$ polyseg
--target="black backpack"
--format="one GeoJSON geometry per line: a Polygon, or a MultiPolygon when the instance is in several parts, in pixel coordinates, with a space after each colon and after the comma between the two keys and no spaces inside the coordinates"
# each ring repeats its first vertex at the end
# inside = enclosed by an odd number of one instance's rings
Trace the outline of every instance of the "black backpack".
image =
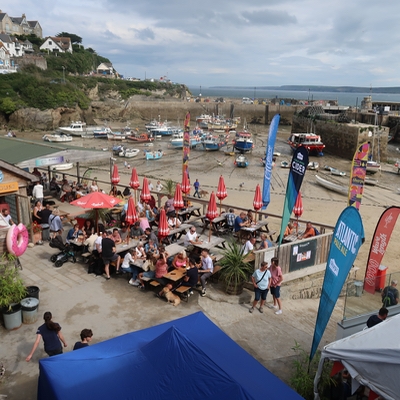
{"type": "Polygon", "coordinates": [[[390,288],[388,288],[386,292],[386,296],[383,299],[383,305],[386,307],[396,305],[396,297],[394,292],[395,291],[390,288]]]}

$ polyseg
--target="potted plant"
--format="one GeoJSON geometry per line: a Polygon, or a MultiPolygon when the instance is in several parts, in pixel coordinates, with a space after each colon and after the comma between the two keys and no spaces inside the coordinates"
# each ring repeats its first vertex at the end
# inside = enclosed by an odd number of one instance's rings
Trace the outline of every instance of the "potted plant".
{"type": "Polygon", "coordinates": [[[34,244],[41,244],[42,240],[42,228],[40,224],[39,225],[36,221],[32,223],[33,239],[34,240],[32,240],[34,244]]]}
{"type": "Polygon", "coordinates": [[[219,263],[221,267],[220,274],[220,278],[225,285],[226,294],[231,294],[238,295],[242,293],[244,285],[248,280],[252,272],[252,266],[245,260],[247,256],[243,254],[243,248],[236,241],[230,241],[223,253],[223,257],[219,263]]]}
{"type": "Polygon", "coordinates": [[[15,329],[20,327],[22,323],[22,318],[20,301],[26,296],[27,290],[15,266],[15,257],[7,253],[4,253],[1,258],[0,265],[0,309],[3,315],[4,323],[7,330],[15,329]]]}

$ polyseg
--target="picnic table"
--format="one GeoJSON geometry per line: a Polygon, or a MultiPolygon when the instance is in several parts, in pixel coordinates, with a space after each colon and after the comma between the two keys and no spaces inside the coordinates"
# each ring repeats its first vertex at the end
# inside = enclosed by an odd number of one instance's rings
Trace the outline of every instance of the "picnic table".
{"type": "Polygon", "coordinates": [[[200,211],[201,207],[199,206],[192,206],[185,209],[180,210],[177,214],[178,218],[182,221],[186,220],[185,221],[189,220],[192,216],[195,216],[200,217],[201,215],[200,211]]]}
{"type": "Polygon", "coordinates": [[[165,278],[175,282],[181,280],[186,274],[186,269],[184,268],[178,268],[180,269],[175,269],[169,272],[162,277],[165,278]]]}
{"type": "Polygon", "coordinates": [[[210,241],[208,236],[202,235],[199,238],[201,242],[193,244],[196,247],[201,249],[205,249],[209,250],[214,247],[218,247],[223,246],[221,247],[225,248],[225,239],[220,237],[212,236],[211,235],[210,241]]]}
{"type": "Polygon", "coordinates": [[[269,234],[270,240],[273,241],[273,234],[276,232],[271,232],[268,227],[268,219],[264,219],[259,221],[248,226],[241,227],[241,229],[239,233],[239,239],[242,239],[244,235],[245,236],[249,237],[252,235],[256,235],[257,232],[261,233],[265,233],[269,234]]]}
{"type": "Polygon", "coordinates": [[[186,234],[186,232],[192,225],[190,224],[182,223],[179,227],[174,229],[170,230],[169,234],[164,240],[169,243],[170,243],[170,241],[169,237],[172,235],[176,235],[177,240],[178,240],[183,236],[181,235],[186,234]]]}
{"type": "Polygon", "coordinates": [[[137,239],[129,239],[129,243],[124,242],[117,245],[116,246],[116,253],[119,253],[127,251],[132,248],[136,247],[140,242],[145,243],[145,241],[141,241],[137,239]]]}
{"type": "Polygon", "coordinates": [[[225,214],[220,215],[220,216],[215,218],[211,221],[205,216],[204,215],[201,219],[203,224],[203,228],[201,232],[202,233],[204,233],[206,229],[210,226],[210,222],[212,231],[216,233],[218,235],[223,224],[226,220],[225,214]]]}
{"type": "Polygon", "coordinates": [[[301,230],[297,232],[299,233],[294,233],[283,238],[283,242],[293,242],[301,238],[299,237],[302,236],[304,234],[304,230],[301,230]]]}
{"type": "Polygon", "coordinates": [[[185,250],[185,247],[176,243],[174,243],[165,247],[165,249],[169,256],[174,256],[184,250],[185,250]]]}

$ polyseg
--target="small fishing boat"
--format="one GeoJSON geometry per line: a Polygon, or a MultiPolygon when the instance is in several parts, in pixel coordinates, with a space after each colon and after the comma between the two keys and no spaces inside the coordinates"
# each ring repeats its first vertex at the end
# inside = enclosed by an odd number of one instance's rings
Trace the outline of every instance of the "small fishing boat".
{"type": "Polygon", "coordinates": [[[339,176],[346,176],[346,172],[341,171],[335,168],[331,167],[327,165],[325,165],[324,168],[325,170],[330,172],[332,175],[339,176]]]}
{"type": "Polygon", "coordinates": [[[281,153],[279,152],[275,152],[274,151],[273,156],[277,157],[281,156],[281,153]]]}
{"type": "Polygon", "coordinates": [[[364,181],[365,185],[372,186],[376,186],[378,184],[378,180],[367,177],[365,177],[364,181]]]}
{"type": "Polygon", "coordinates": [[[145,142],[144,147],[153,147],[154,145],[154,143],[146,143],[145,142]]]}
{"type": "Polygon", "coordinates": [[[93,126],[91,127],[86,126],[86,123],[81,121],[74,121],[76,122],[71,122],[71,124],[67,127],[59,127],[58,129],[63,133],[75,136],[85,136],[85,134],[93,132],[93,131],[97,128],[93,126]]]}
{"type": "Polygon", "coordinates": [[[347,196],[348,192],[348,187],[346,187],[324,179],[318,175],[315,175],[316,181],[319,185],[327,189],[347,196]]]}
{"type": "Polygon", "coordinates": [[[290,168],[290,162],[283,160],[285,161],[281,161],[280,166],[282,168],[290,168]]]}
{"type": "Polygon", "coordinates": [[[253,150],[254,145],[251,134],[248,130],[247,127],[246,121],[244,121],[244,125],[242,131],[237,132],[234,141],[234,149],[237,150],[242,153],[245,152],[249,152],[253,150]]]}
{"type": "Polygon", "coordinates": [[[369,174],[375,174],[379,171],[381,171],[381,167],[380,163],[370,160],[372,161],[367,161],[366,173],[369,174]]]}
{"type": "Polygon", "coordinates": [[[73,163],[62,163],[64,164],[59,164],[53,165],[50,167],[54,170],[59,171],[64,171],[69,170],[73,168],[73,163]]]}
{"type": "Polygon", "coordinates": [[[110,140],[115,140],[120,141],[125,140],[126,136],[127,135],[120,133],[122,132],[110,132],[112,133],[107,133],[107,139],[110,140]]]}
{"type": "Polygon", "coordinates": [[[289,137],[288,143],[294,152],[299,146],[303,146],[307,149],[310,154],[314,154],[322,156],[325,146],[322,141],[320,136],[312,133],[294,133],[289,137]]]}
{"type": "Polygon", "coordinates": [[[113,133],[110,127],[102,127],[102,128],[96,129],[93,132],[93,134],[94,138],[99,139],[108,139],[108,134],[112,134],[113,133]]]}
{"type": "MultiPolygon", "coordinates": [[[[183,147],[184,139],[184,135],[183,130],[182,132],[174,133],[172,138],[170,140],[170,145],[174,148],[178,149],[182,149],[183,147]]],[[[200,135],[193,133],[197,131],[194,131],[190,133],[189,138],[190,147],[192,148],[196,146],[201,143],[201,136],[198,136],[200,135]]]]}
{"type": "Polygon", "coordinates": [[[237,156],[235,161],[234,163],[237,167],[242,168],[246,168],[249,164],[247,157],[242,154],[241,154],[237,156]]]}
{"type": "Polygon", "coordinates": [[[119,153],[118,155],[121,157],[131,158],[137,156],[139,154],[140,150],[138,149],[122,149],[119,153]]]}
{"type": "Polygon", "coordinates": [[[165,120],[165,122],[156,127],[149,129],[149,132],[154,136],[160,135],[163,136],[172,136],[174,132],[174,129],[168,125],[168,124],[165,120]]]}
{"type": "Polygon", "coordinates": [[[162,150],[155,151],[151,151],[145,150],[145,156],[146,160],[155,160],[160,159],[163,155],[163,154],[162,150]]]}
{"type": "Polygon", "coordinates": [[[311,170],[315,170],[318,171],[319,167],[319,163],[317,162],[309,162],[307,168],[307,169],[311,170]]]}
{"type": "Polygon", "coordinates": [[[211,135],[207,136],[201,140],[203,147],[206,151],[217,151],[221,148],[227,145],[227,140],[224,135],[221,135],[217,137],[215,136],[209,136],[211,135]]]}
{"type": "Polygon", "coordinates": [[[53,142],[71,142],[72,140],[72,136],[62,133],[56,133],[58,132],[51,134],[47,134],[42,137],[42,138],[44,141],[53,142]]]}
{"type": "Polygon", "coordinates": [[[138,143],[143,143],[150,142],[154,141],[154,137],[151,135],[147,133],[142,133],[140,134],[134,134],[130,136],[127,137],[128,140],[131,140],[138,143]]]}
{"type": "MultiPolygon", "coordinates": [[[[123,153],[124,149],[123,145],[115,145],[117,146],[113,146],[112,149],[113,155],[119,155],[122,151],[123,153]]],[[[107,149],[102,149],[105,151],[107,151],[107,149]]]]}

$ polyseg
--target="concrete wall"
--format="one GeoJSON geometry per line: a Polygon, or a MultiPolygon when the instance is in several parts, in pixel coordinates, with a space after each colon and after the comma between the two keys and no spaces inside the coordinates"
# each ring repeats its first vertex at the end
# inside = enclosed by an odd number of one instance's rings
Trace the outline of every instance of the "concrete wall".
{"type": "Polygon", "coordinates": [[[41,56],[31,55],[25,55],[22,57],[13,58],[15,64],[20,66],[21,67],[25,65],[33,64],[37,66],[39,68],[43,70],[47,70],[47,62],[45,58],[41,56]]]}

